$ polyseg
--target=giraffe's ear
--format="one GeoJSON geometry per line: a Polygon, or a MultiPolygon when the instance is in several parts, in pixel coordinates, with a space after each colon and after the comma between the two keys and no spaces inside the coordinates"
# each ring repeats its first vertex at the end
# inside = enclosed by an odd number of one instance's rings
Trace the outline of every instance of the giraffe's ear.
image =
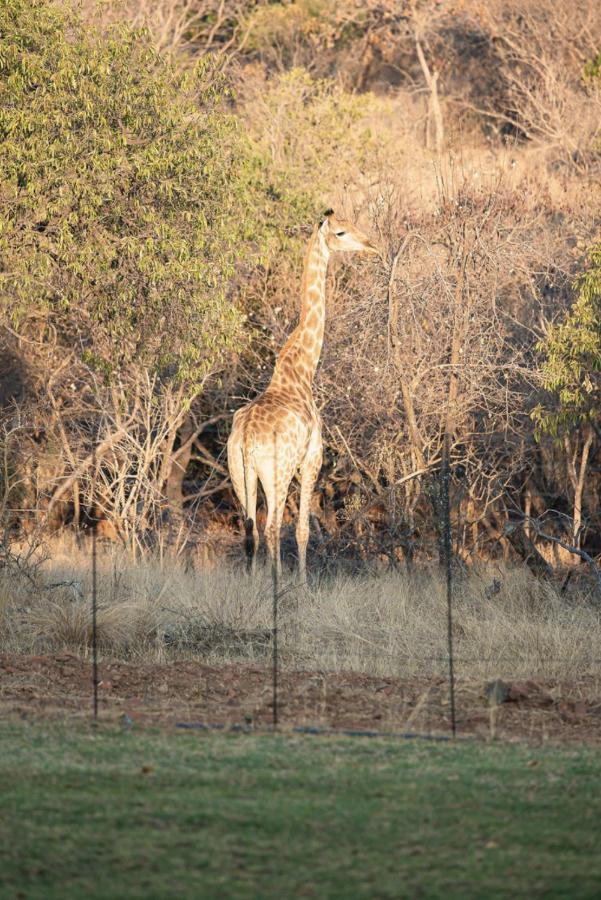
{"type": "Polygon", "coordinates": [[[319,227],[322,228],[329,218],[334,215],[334,210],[330,208],[325,211],[322,219],[319,224],[319,227]]]}

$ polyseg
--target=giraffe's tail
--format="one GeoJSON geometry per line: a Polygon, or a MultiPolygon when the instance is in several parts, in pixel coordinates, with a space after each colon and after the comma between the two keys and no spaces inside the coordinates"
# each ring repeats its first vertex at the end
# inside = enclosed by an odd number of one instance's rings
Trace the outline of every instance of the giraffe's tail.
{"type": "Polygon", "coordinates": [[[250,517],[245,519],[244,526],[245,534],[244,547],[246,558],[247,570],[250,571],[251,569],[255,551],[254,524],[254,520],[250,517]]]}
{"type": "Polygon", "coordinates": [[[242,453],[245,499],[245,507],[246,517],[244,523],[245,538],[244,539],[244,548],[246,559],[246,565],[248,573],[252,571],[256,551],[255,542],[255,522],[253,517],[256,513],[255,502],[251,502],[251,497],[252,491],[250,481],[256,477],[248,452],[243,449],[242,453]]]}

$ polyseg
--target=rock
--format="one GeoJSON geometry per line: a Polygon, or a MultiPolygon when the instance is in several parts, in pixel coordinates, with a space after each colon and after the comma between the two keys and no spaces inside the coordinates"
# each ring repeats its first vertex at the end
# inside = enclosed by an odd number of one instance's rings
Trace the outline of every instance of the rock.
{"type": "Polygon", "coordinates": [[[499,705],[509,700],[512,685],[500,679],[496,679],[487,684],[485,690],[485,694],[489,701],[490,705],[494,706],[499,705]]]}
{"type": "Polygon", "coordinates": [[[553,705],[555,701],[550,694],[534,681],[525,681],[505,682],[499,679],[487,683],[485,693],[491,705],[498,705],[509,702],[522,703],[538,707],[544,707],[553,705]]]}
{"type": "Polygon", "coordinates": [[[517,681],[511,683],[508,700],[514,702],[526,702],[532,705],[539,706],[551,706],[554,702],[553,697],[539,685],[533,681],[517,681]]]}

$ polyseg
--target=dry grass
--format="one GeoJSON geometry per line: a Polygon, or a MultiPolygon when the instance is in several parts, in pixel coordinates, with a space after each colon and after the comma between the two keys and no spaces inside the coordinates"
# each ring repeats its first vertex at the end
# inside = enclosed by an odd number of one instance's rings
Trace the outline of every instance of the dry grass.
{"type": "MultiPolygon", "coordinates": [[[[242,660],[261,664],[269,657],[272,598],[269,572],[261,571],[254,580],[234,568],[188,573],[176,564],[131,564],[114,552],[106,552],[99,560],[99,596],[98,635],[104,657],[152,661],[193,658],[216,664],[242,660]]],[[[400,573],[318,577],[309,588],[295,586],[291,576],[285,579],[281,599],[281,662],[287,669],[350,670],[378,675],[444,675],[446,671],[446,604],[444,583],[435,570],[410,576],[400,573]]],[[[507,677],[569,679],[598,674],[601,669],[601,608],[583,590],[561,597],[556,587],[538,582],[525,569],[490,567],[458,577],[455,592],[455,645],[458,673],[465,678],[507,677]]],[[[10,653],[39,653],[69,650],[88,655],[91,635],[90,586],[90,557],[63,542],[61,551],[43,565],[37,588],[24,578],[0,578],[0,651],[10,653]]]]}

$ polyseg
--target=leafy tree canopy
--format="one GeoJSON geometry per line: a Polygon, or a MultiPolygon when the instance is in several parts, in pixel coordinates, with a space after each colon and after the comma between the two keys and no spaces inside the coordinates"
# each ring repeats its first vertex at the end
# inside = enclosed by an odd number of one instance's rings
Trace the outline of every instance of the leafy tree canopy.
{"type": "Polygon", "coordinates": [[[197,388],[240,338],[241,315],[232,298],[232,278],[240,268],[263,261],[279,239],[281,224],[307,215],[302,198],[269,181],[260,153],[253,149],[235,116],[226,109],[227,87],[206,61],[184,74],[157,55],[145,33],[120,26],[103,33],[84,26],[76,14],[47,0],[6,0],[0,7],[0,238],[1,314],[10,317],[14,329],[50,327],[59,341],[76,348],[84,359],[108,375],[135,360],[197,388]]]}
{"type": "Polygon", "coordinates": [[[539,430],[557,436],[584,422],[598,418],[601,413],[601,243],[594,246],[590,254],[590,265],[576,282],[577,297],[571,309],[563,321],[552,326],[538,348],[544,357],[541,372],[543,386],[549,393],[548,402],[537,406],[533,414],[539,430]]]}

